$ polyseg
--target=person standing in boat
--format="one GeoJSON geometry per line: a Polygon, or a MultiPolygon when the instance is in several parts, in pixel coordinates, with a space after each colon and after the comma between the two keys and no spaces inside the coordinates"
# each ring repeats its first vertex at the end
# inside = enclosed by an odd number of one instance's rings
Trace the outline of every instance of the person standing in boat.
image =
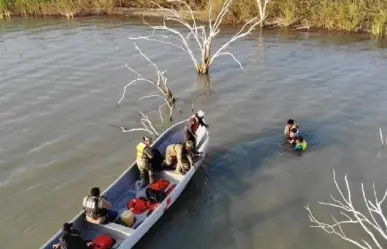
{"type": "Polygon", "coordinates": [[[165,160],[164,167],[168,168],[172,168],[173,164],[177,163],[175,172],[179,174],[183,174],[183,175],[192,167],[194,167],[193,153],[193,149],[194,145],[192,141],[188,141],[184,143],[186,144],[172,144],[167,147],[165,160]]]}
{"type": "Polygon", "coordinates": [[[208,128],[208,124],[205,123],[203,119],[205,115],[204,111],[200,110],[196,113],[197,114],[192,115],[188,121],[184,129],[184,134],[185,142],[189,141],[193,141],[194,147],[195,149],[197,145],[196,142],[197,135],[196,134],[197,131],[200,126],[204,126],[207,128],[208,128]]]}
{"type": "Polygon", "coordinates": [[[84,197],[83,202],[83,208],[86,213],[86,220],[91,223],[98,224],[102,224],[115,221],[118,215],[118,211],[112,210],[112,204],[108,201],[102,196],[100,196],[100,190],[97,186],[91,189],[90,195],[84,197]]]}
{"type": "Polygon", "coordinates": [[[136,161],[140,174],[140,187],[144,187],[146,184],[146,174],[148,173],[149,178],[149,182],[150,184],[154,182],[154,175],[153,168],[151,162],[152,157],[153,159],[153,152],[151,147],[150,147],[152,143],[152,139],[149,137],[144,136],[143,138],[143,142],[139,143],[136,148],[137,152],[136,161]]]}

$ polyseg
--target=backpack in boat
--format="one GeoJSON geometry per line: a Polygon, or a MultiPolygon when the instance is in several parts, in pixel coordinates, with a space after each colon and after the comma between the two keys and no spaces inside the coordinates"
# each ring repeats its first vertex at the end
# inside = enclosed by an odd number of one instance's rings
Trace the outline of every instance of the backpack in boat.
{"type": "Polygon", "coordinates": [[[111,249],[115,243],[115,240],[108,236],[103,234],[95,238],[95,239],[92,244],[92,249],[111,249]]]}
{"type": "Polygon", "coordinates": [[[130,200],[127,206],[128,210],[130,210],[134,213],[132,214],[142,214],[151,208],[151,201],[144,199],[146,198],[141,197],[139,198],[137,198],[130,200]]]}
{"type": "Polygon", "coordinates": [[[153,158],[151,160],[151,164],[154,171],[158,172],[162,171],[162,162],[164,161],[164,157],[163,156],[158,149],[153,148],[152,150],[153,154],[153,158]]]}
{"type": "Polygon", "coordinates": [[[97,219],[106,215],[107,213],[107,209],[100,209],[98,206],[99,203],[103,197],[87,196],[87,198],[84,204],[84,207],[83,207],[86,213],[86,215],[94,219],[97,219]]]}
{"type": "Polygon", "coordinates": [[[64,232],[63,236],[59,239],[60,249],[88,249],[88,248],[85,242],[82,237],[78,234],[73,232],[64,232]]]}
{"type": "Polygon", "coordinates": [[[166,197],[166,193],[162,191],[155,190],[151,188],[147,188],[146,191],[146,195],[148,200],[150,200],[152,204],[159,203],[161,203],[165,198],[166,197]]]}

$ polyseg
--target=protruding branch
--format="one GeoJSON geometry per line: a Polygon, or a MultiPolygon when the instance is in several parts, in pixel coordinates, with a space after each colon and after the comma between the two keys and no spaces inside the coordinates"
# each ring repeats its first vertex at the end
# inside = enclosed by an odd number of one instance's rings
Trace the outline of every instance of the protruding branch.
{"type": "Polygon", "coordinates": [[[140,113],[141,117],[140,121],[143,126],[143,128],[137,128],[127,129],[123,127],[120,127],[120,128],[122,131],[123,132],[144,131],[145,131],[153,135],[159,136],[159,134],[155,128],[154,127],[152,123],[149,119],[148,116],[141,112],[140,113]]]}
{"type": "Polygon", "coordinates": [[[345,224],[350,224],[359,225],[366,233],[375,246],[375,248],[382,249],[379,239],[382,238],[387,241],[387,221],[385,217],[381,206],[387,196],[387,189],[383,197],[379,202],[377,195],[373,184],[374,196],[374,202],[367,199],[366,196],[363,183],[361,187],[363,199],[369,214],[369,217],[359,211],[353,204],[352,200],[350,187],[346,176],[344,177],[345,181],[347,196],[344,195],[336,180],[335,171],[333,171],[335,185],[341,197],[341,200],[337,200],[331,196],[332,202],[318,202],[319,204],[336,208],[341,210],[340,213],[344,218],[341,220],[337,220],[332,214],[331,217],[334,223],[325,223],[318,220],[313,214],[308,205],[305,207],[309,214],[310,221],[314,224],[310,227],[315,227],[323,229],[326,232],[330,234],[334,234],[362,249],[371,249],[373,248],[370,243],[364,239],[359,239],[349,238],[344,232],[342,225],[345,224]],[[378,220],[383,222],[382,226],[378,220]],[[376,233],[379,235],[377,239],[376,233]]]}
{"type": "MultiPolygon", "coordinates": [[[[173,95],[168,86],[167,81],[166,70],[161,71],[156,64],[149,59],[141,50],[135,42],[134,45],[135,49],[141,54],[141,56],[144,58],[154,67],[157,75],[157,81],[154,81],[148,78],[143,77],[142,75],[132,68],[125,64],[126,68],[132,72],[137,75],[137,79],[133,80],[125,86],[122,96],[118,102],[119,105],[125,97],[128,87],[138,82],[143,82],[148,83],[155,87],[158,91],[158,94],[153,93],[142,97],[138,100],[142,100],[146,98],[157,97],[161,97],[164,99],[164,103],[159,108],[159,109],[165,105],[169,107],[169,116],[171,120],[173,112],[174,107],[175,99],[173,95]]],[[[162,122],[164,120],[161,118],[162,122]]]]}

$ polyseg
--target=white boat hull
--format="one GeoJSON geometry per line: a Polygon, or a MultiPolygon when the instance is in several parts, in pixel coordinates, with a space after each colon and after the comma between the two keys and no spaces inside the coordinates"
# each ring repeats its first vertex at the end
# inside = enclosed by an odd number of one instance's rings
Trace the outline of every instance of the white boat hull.
{"type": "MultiPolygon", "coordinates": [[[[160,171],[159,178],[167,180],[177,185],[174,189],[153,212],[142,221],[140,217],[135,217],[139,220],[134,224],[134,229],[114,223],[110,223],[105,225],[97,225],[86,222],[83,210],[74,218],[70,222],[74,223],[74,227],[81,231],[82,236],[86,239],[92,239],[101,234],[106,234],[114,238],[116,242],[113,249],[131,249],[148,231],[160,218],[164,213],[176,200],[181,194],[192,177],[200,166],[205,157],[209,141],[209,131],[204,127],[200,127],[197,133],[197,150],[202,153],[201,157],[195,164],[184,176],[174,173],[174,171],[160,171]]],[[[140,196],[144,196],[145,188],[139,191],[135,190],[135,183],[138,178],[138,171],[135,161],[119,178],[106,189],[103,193],[113,205],[113,207],[121,212],[127,209],[126,206],[129,200],[140,196]]],[[[152,147],[158,149],[164,156],[166,148],[169,144],[183,142],[184,133],[183,130],[186,120],[183,120],[163,132],[154,142],[152,147]]],[[[55,235],[45,244],[40,249],[52,249],[52,246],[57,243],[61,235],[61,230],[55,235]]]]}

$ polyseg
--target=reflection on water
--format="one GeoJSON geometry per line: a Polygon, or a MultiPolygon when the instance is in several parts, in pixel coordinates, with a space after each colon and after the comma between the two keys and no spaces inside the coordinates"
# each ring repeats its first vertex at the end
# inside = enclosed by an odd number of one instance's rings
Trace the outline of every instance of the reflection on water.
{"type": "MultiPolygon", "coordinates": [[[[383,177],[387,170],[383,163],[386,156],[380,149],[378,127],[387,127],[386,71],[387,65],[385,43],[370,41],[361,36],[300,32],[281,32],[264,30],[232,45],[229,50],[241,61],[244,71],[229,57],[220,57],[214,62],[210,76],[197,76],[188,57],[170,47],[145,42],[137,43],[156,64],[168,70],[168,83],[177,98],[174,121],[182,120],[198,109],[204,109],[211,129],[211,150],[203,168],[199,170],[179,200],[139,243],[135,248],[244,248],[350,248],[349,244],[310,228],[304,205],[309,204],[314,212],[327,212],[316,206],[316,200],[326,200],[334,190],[332,182],[332,168],[336,169],[338,180],[347,172],[352,184],[376,182],[379,190],[387,187],[383,177]],[[309,144],[309,150],[301,156],[294,155],[283,142],[282,132],[287,118],[293,118],[299,123],[309,144]]],[[[148,99],[139,105],[138,98],[154,90],[151,86],[141,85],[131,88],[122,104],[117,106],[124,86],[136,77],[125,68],[125,62],[152,78],[154,72],[147,62],[141,58],[127,37],[145,33],[144,26],[137,25],[142,21],[122,18],[38,19],[16,19],[0,22],[0,196],[1,200],[0,237],[3,246],[8,249],[40,246],[80,209],[80,199],[94,186],[107,187],[135,158],[134,147],[144,133],[122,133],[116,126],[139,127],[138,111],[146,112],[159,129],[158,99],[148,99]]],[[[234,30],[227,28],[220,40],[224,41],[234,30]]]]}

